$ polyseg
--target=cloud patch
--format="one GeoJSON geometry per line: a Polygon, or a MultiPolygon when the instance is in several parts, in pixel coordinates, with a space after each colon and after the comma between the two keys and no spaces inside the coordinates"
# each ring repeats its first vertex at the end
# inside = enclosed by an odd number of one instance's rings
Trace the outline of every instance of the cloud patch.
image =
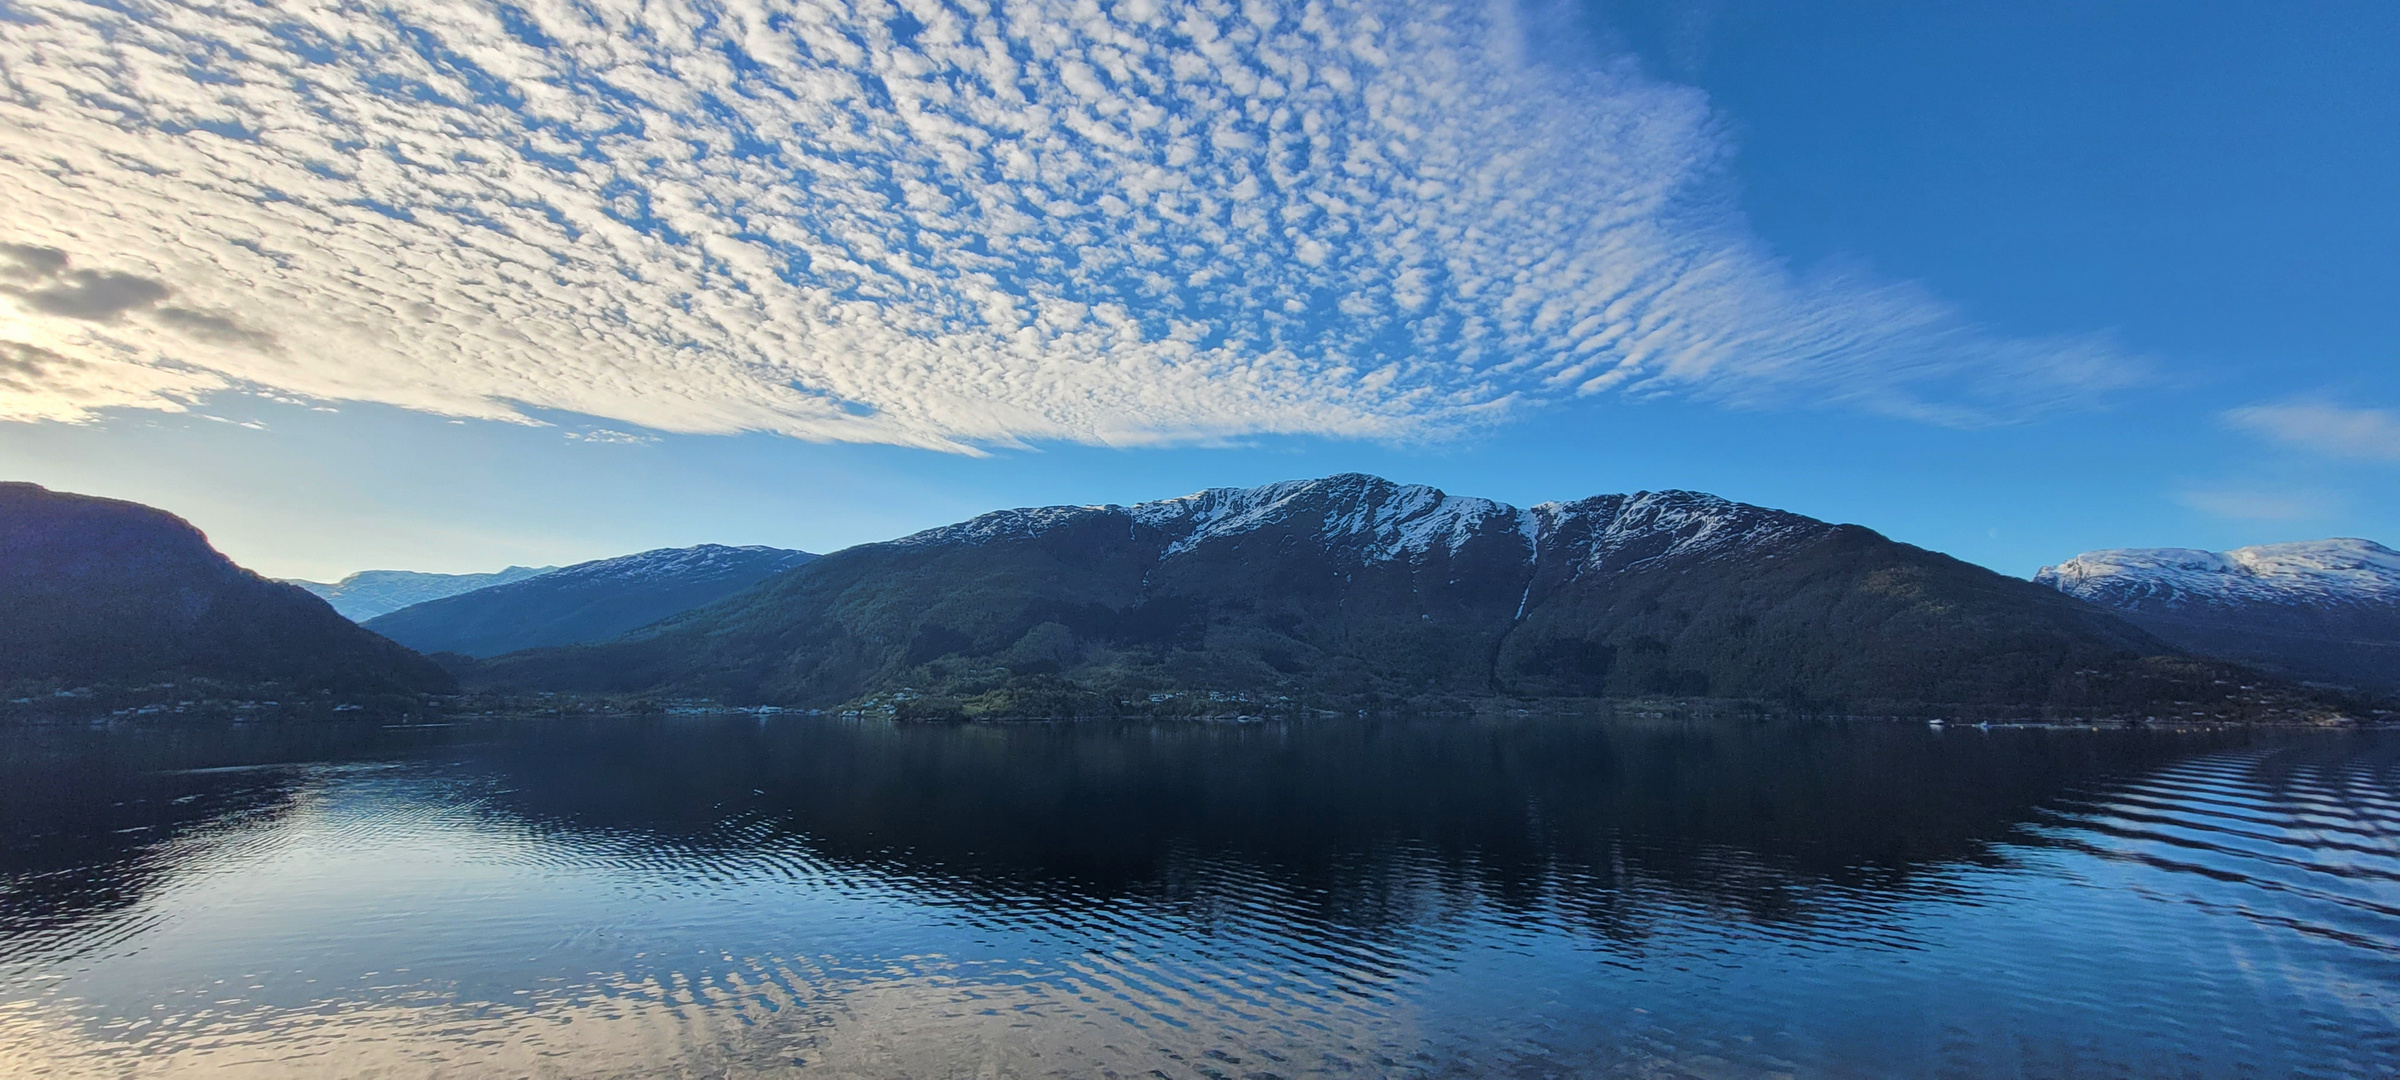
{"type": "Polygon", "coordinates": [[[73,271],[59,275],[35,288],[7,289],[34,312],[74,319],[102,321],[113,319],[128,311],[152,306],[169,295],[169,291],[162,283],[136,275],[109,272],[73,271]]]}
{"type": "Polygon", "coordinates": [[[33,313],[80,320],[110,321],[128,311],[150,307],[170,296],[170,290],[160,281],[128,273],[69,269],[70,257],[60,249],[28,245],[0,244],[0,296],[14,297],[21,308],[33,313]]]}
{"type": "Polygon", "coordinates": [[[109,356],[104,349],[86,350],[86,355],[71,355],[16,341],[0,339],[0,422],[80,421],[103,409],[132,407],[181,412],[199,396],[230,388],[224,379],[211,373],[109,356]]]}
{"type": "MultiPolygon", "coordinates": [[[[1994,335],[1920,288],[1852,271],[1793,272],[1747,230],[1723,183],[1728,146],[1701,94],[1555,45],[1562,30],[1509,3],[1455,6],[1407,3],[790,1],[240,5],[18,0],[0,51],[0,337],[51,356],[157,369],[112,404],[179,409],[194,387],[231,387],[495,419],[557,409],[673,432],[773,431],[801,437],[967,449],[1045,439],[1131,444],[1275,433],[1391,438],[1488,422],[1538,404],[1601,394],[1688,395],[1740,405],[1835,404],[1961,425],[2087,400],[2136,379],[2139,366],[2102,336],[2025,340],[1994,335]]],[[[72,418],[96,407],[63,392],[19,413],[72,418]]]]}
{"type": "Polygon", "coordinates": [[[204,342],[256,350],[272,349],[276,343],[272,334],[245,326],[238,319],[225,315],[178,307],[161,307],[156,314],[160,321],[188,336],[204,342]]]}
{"type": "Polygon", "coordinates": [[[24,282],[36,282],[52,277],[65,269],[68,261],[66,254],[56,248],[0,243],[0,280],[24,282]]]}
{"type": "Polygon", "coordinates": [[[640,445],[658,442],[657,437],[602,428],[594,428],[582,431],[570,431],[565,433],[565,438],[571,441],[578,441],[590,444],[625,444],[640,445]]]}
{"type": "Polygon", "coordinates": [[[2381,409],[2346,407],[2324,402],[2291,402],[2243,407],[2226,412],[2224,419],[2234,427],[2289,445],[2328,456],[2363,460],[2400,461],[2400,413],[2381,409]]]}

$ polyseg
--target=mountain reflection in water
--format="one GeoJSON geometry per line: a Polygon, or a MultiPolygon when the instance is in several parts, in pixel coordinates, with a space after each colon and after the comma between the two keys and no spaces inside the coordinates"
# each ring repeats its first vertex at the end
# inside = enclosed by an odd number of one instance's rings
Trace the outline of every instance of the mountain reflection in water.
{"type": "Polygon", "coordinates": [[[0,740],[0,1072],[59,1075],[769,1074],[1179,1076],[1436,1075],[1818,1076],[2385,1075],[2400,1058],[2400,734],[1928,729],[1919,726],[1562,720],[940,726],[735,717],[603,722],[527,721],[409,730],[337,726],[11,730],[0,740]]]}

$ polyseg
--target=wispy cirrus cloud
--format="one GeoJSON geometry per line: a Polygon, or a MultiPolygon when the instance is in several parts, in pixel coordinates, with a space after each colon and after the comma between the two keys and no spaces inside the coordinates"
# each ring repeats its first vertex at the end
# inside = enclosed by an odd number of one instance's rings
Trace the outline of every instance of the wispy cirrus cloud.
{"type": "Polygon", "coordinates": [[[2290,445],[2329,456],[2369,460],[2400,461],[2400,413],[2382,409],[2345,407],[2320,400],[2257,405],[2234,409],[2224,414],[2226,421],[2235,427],[2290,445]]]}
{"type": "Polygon", "coordinates": [[[1992,334],[1918,287],[1854,272],[1795,273],[1748,230],[1721,183],[1728,147],[1702,95],[1613,61],[1563,62],[1532,44],[1555,30],[1508,3],[1062,1],[1013,4],[805,0],[233,4],[17,0],[0,48],[0,336],[16,359],[0,389],[0,417],[74,419],[108,407],[174,408],[227,387],[506,420],[525,408],[565,410],[673,432],[751,431],[958,449],[1047,438],[1125,444],[1276,432],[1388,438],[1502,417],[1526,406],[1595,394],[1682,394],[1746,405],[1829,403],[1958,424],[1986,423],[2125,386],[2139,367],[2104,338],[2017,339],[1992,334]]]}

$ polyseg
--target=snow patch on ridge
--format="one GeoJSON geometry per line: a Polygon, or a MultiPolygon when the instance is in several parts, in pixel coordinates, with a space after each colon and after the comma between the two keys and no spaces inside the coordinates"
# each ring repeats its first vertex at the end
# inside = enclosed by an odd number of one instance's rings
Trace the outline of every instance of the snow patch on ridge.
{"type": "Polygon", "coordinates": [[[1001,540],[1028,539],[1094,515],[1121,512],[1124,508],[1113,506],[1061,506],[1015,509],[991,512],[955,524],[927,529],[892,542],[906,547],[952,543],[979,545],[1001,540]]]}
{"type": "Polygon", "coordinates": [[[1749,506],[1700,492],[1670,490],[1619,496],[1600,496],[1569,503],[1545,503],[1534,508],[1549,532],[1588,523],[1592,531],[1583,566],[1596,567],[1624,554],[1633,556],[1619,568],[1627,569],[1676,558],[1708,558],[1776,546],[1827,529],[1826,523],[1788,513],[1749,506]]]}
{"type": "Polygon", "coordinates": [[[783,555],[785,565],[795,565],[815,558],[809,553],[760,545],[738,546],[705,544],[684,548],[666,548],[577,564],[520,581],[524,583],[554,584],[566,581],[614,580],[631,582],[665,579],[692,579],[733,572],[755,566],[762,556],[783,555]]]}
{"type": "Polygon", "coordinates": [[[1362,542],[1376,558],[1394,559],[1442,547],[1453,553],[1493,520],[1518,514],[1514,508],[1486,499],[1452,496],[1430,486],[1397,484],[1362,474],[1344,474],[1319,480],[1288,481],[1247,489],[1211,489],[1178,498],[1138,504],[1127,511],[1138,522],[1181,534],[1164,553],[1172,557],[1208,541],[1281,523],[1304,509],[1322,507],[1325,515],[1317,535],[1328,541],[1362,542]]]}

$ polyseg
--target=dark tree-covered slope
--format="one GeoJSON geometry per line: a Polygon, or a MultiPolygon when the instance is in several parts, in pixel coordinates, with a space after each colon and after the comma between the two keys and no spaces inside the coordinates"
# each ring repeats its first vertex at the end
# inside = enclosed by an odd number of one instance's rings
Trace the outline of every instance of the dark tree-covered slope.
{"type": "Polygon", "coordinates": [[[739,701],[823,706],[902,687],[1037,699],[1045,685],[1127,692],[1213,689],[1330,695],[1703,696],[1766,699],[1818,707],[1961,703],[2065,709],[2136,708],[2175,681],[2223,675],[2166,660],[2175,651],[2112,615],[2059,593],[1872,533],[1687,491],[1614,495],[1524,509],[1348,475],[1136,505],[1004,511],[902,539],[840,551],[739,595],[610,643],[502,657],[484,675],[499,686],[704,694],[739,701]]]}
{"type": "Polygon", "coordinates": [[[139,504],[49,491],[31,483],[0,483],[0,636],[0,681],[144,682],[196,677],[240,681],[271,681],[303,688],[372,693],[430,692],[451,689],[452,678],[431,661],[356,625],[308,591],[245,571],[214,550],[200,531],[171,514],[139,504]]]}
{"type": "Polygon", "coordinates": [[[583,563],[410,606],[366,621],[366,627],[426,653],[450,652],[483,658],[531,648],[601,641],[743,591],[770,576],[816,558],[812,553],[759,546],[735,547],[709,544],[686,548],[664,549],[583,563]]]}

